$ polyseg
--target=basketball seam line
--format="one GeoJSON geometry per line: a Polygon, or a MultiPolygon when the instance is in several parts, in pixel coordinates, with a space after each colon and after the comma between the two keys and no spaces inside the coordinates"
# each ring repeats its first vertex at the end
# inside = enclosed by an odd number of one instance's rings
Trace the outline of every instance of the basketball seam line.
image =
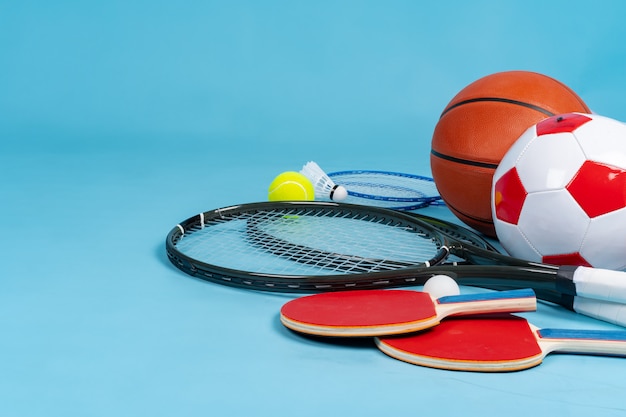
{"type": "Polygon", "coordinates": [[[467,165],[474,166],[491,169],[496,169],[498,165],[496,164],[486,163],[475,161],[459,158],[453,157],[448,155],[442,154],[438,152],[431,148],[431,154],[442,159],[450,161],[467,165]]]}
{"type": "Polygon", "coordinates": [[[489,101],[506,103],[521,106],[538,111],[550,117],[555,115],[555,114],[547,110],[535,105],[528,103],[520,101],[510,99],[494,97],[483,97],[481,98],[476,98],[465,100],[455,104],[444,110],[440,117],[442,117],[451,110],[462,105],[471,103],[480,102],[489,102],[489,101]]]}
{"type": "Polygon", "coordinates": [[[456,208],[456,207],[448,203],[447,202],[447,206],[452,210],[462,215],[467,218],[480,224],[484,226],[493,226],[493,221],[482,218],[476,217],[469,214],[456,208]]]}

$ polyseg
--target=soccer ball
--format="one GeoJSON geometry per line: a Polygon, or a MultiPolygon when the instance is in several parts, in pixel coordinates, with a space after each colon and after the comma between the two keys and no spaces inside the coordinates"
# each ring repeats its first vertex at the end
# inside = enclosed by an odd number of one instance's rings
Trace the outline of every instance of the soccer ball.
{"type": "Polygon", "coordinates": [[[593,114],[569,113],[548,118],[531,127],[515,142],[504,156],[494,174],[491,193],[491,205],[496,233],[503,248],[512,256],[523,259],[559,265],[580,265],[619,270],[626,269],[626,125],[613,119],[593,114]]]}

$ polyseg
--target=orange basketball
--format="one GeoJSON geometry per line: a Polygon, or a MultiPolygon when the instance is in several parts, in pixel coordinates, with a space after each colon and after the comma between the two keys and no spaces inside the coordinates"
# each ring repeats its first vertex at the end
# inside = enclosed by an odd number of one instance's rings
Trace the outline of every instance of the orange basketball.
{"type": "Polygon", "coordinates": [[[558,114],[573,112],[591,113],[589,109],[580,97],[563,83],[542,74],[524,71],[510,71],[489,75],[472,83],[459,92],[449,103],[443,111],[434,131],[430,158],[433,179],[442,198],[453,213],[466,224],[487,235],[495,237],[495,230],[492,219],[490,201],[492,177],[497,166],[509,148],[525,130],[545,118],[558,114]]]}

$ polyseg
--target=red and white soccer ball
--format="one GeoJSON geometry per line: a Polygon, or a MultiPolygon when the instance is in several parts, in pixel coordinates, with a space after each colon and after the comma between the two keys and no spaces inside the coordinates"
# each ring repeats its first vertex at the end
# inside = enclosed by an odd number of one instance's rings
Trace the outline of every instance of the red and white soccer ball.
{"type": "Polygon", "coordinates": [[[495,172],[492,187],[492,212],[497,236],[503,248],[512,256],[528,260],[561,265],[581,265],[612,269],[626,269],[626,125],[616,120],[594,114],[571,113],[548,118],[530,128],[516,141],[505,155],[495,172]]]}

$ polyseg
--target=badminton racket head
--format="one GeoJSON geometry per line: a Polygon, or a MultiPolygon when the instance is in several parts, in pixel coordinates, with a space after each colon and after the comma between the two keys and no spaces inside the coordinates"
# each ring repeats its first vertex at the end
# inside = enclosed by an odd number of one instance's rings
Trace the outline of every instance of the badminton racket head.
{"type": "Polygon", "coordinates": [[[342,185],[348,192],[348,196],[344,201],[348,203],[369,205],[383,207],[398,210],[412,210],[431,205],[444,205],[432,178],[412,174],[396,172],[375,170],[352,170],[332,172],[327,175],[337,184],[342,185]]]}

